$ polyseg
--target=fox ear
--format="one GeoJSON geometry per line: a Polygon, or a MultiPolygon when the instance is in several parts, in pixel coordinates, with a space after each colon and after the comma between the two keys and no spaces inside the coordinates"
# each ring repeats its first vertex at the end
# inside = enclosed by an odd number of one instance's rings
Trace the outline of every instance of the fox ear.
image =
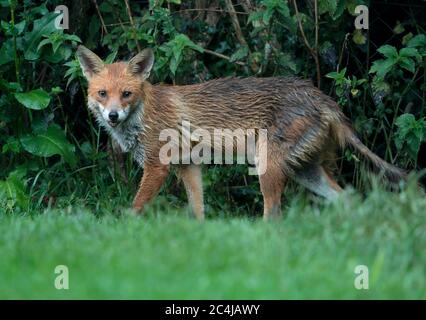
{"type": "Polygon", "coordinates": [[[92,51],[81,45],[79,45],[77,51],[77,55],[78,59],[83,71],[84,76],[89,80],[96,74],[98,74],[104,67],[104,62],[94,53],[92,51]]]}
{"type": "Polygon", "coordinates": [[[154,55],[152,49],[148,48],[146,48],[130,60],[128,64],[128,69],[131,74],[138,75],[144,80],[146,80],[149,76],[154,63],[154,55]]]}

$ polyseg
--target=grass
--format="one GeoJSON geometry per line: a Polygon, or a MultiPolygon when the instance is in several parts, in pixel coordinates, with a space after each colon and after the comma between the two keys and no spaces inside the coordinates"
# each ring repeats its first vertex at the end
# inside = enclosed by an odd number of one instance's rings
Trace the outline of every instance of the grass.
{"type": "Polygon", "coordinates": [[[0,299],[34,298],[61,299],[70,298],[204,299],[386,299],[390,298],[426,299],[426,198],[411,187],[400,193],[389,193],[375,187],[364,200],[355,192],[349,191],[333,203],[311,203],[303,197],[296,197],[288,203],[283,220],[265,223],[259,218],[236,217],[211,217],[201,224],[189,218],[183,209],[170,211],[152,207],[146,217],[140,218],[129,215],[105,214],[99,217],[87,208],[54,209],[32,215],[0,214],[0,299]],[[369,290],[357,290],[354,286],[355,275],[354,270],[357,265],[366,265],[369,269],[369,290]],[[55,276],[54,270],[57,265],[66,265],[69,270],[69,290],[57,290],[54,286],[55,276]]]}

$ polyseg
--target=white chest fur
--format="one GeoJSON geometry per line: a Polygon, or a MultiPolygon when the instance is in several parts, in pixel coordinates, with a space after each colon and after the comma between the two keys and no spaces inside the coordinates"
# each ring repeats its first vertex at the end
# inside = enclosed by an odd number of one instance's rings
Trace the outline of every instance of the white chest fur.
{"type": "Polygon", "coordinates": [[[143,144],[140,140],[140,136],[143,131],[143,126],[139,118],[135,115],[130,115],[128,120],[124,122],[119,125],[115,128],[109,127],[108,131],[112,137],[112,138],[116,140],[120,146],[123,152],[131,152],[133,155],[135,161],[141,166],[143,166],[145,153],[143,144]]]}
{"type": "Polygon", "coordinates": [[[145,155],[144,146],[140,139],[141,136],[144,130],[143,121],[143,102],[129,115],[127,119],[114,128],[107,123],[102,115],[102,112],[99,112],[98,106],[89,103],[89,106],[96,115],[96,119],[100,125],[104,127],[108,133],[120,146],[123,152],[132,152],[135,161],[141,166],[143,166],[145,155]]]}

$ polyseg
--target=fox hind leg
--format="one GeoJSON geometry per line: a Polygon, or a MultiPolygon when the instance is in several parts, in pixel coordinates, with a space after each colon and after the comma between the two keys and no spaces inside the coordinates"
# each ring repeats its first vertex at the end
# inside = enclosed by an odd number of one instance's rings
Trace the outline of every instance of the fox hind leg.
{"type": "Polygon", "coordinates": [[[178,174],[182,180],[184,184],[186,191],[189,203],[193,213],[198,220],[203,220],[204,218],[203,188],[202,183],[202,177],[201,166],[197,165],[181,165],[178,170],[178,174]]]}
{"type": "Polygon", "coordinates": [[[330,200],[335,199],[342,190],[342,189],[333,178],[321,165],[317,164],[308,164],[303,167],[295,172],[294,176],[294,180],[309,190],[318,195],[330,200]]]}
{"type": "Polygon", "coordinates": [[[271,218],[278,218],[282,215],[281,206],[281,196],[283,191],[286,178],[281,165],[272,161],[268,160],[268,164],[265,173],[259,175],[260,188],[263,196],[264,204],[264,210],[263,217],[265,221],[271,218]]]}

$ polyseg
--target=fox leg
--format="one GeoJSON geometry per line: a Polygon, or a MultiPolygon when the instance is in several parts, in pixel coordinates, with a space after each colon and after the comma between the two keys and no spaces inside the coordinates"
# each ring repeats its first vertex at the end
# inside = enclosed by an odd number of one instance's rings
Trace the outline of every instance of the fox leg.
{"type": "Polygon", "coordinates": [[[316,194],[331,200],[337,197],[342,190],[342,189],[332,177],[321,165],[317,164],[308,164],[301,169],[297,171],[293,179],[303,186],[316,194]]]}
{"type": "Polygon", "coordinates": [[[195,215],[198,220],[203,220],[204,218],[203,188],[202,183],[202,177],[201,166],[197,165],[184,165],[179,167],[179,175],[182,179],[186,190],[187,195],[192,211],[195,215]]]}
{"type": "Polygon", "coordinates": [[[282,167],[279,163],[275,163],[274,161],[268,161],[266,170],[263,174],[259,175],[260,188],[263,196],[264,204],[264,211],[263,216],[264,220],[268,220],[270,218],[278,218],[282,215],[281,208],[281,196],[283,191],[284,185],[286,178],[283,172],[282,167]]]}
{"type": "Polygon", "coordinates": [[[150,165],[146,164],[144,167],[144,171],[143,176],[141,180],[139,189],[133,201],[133,208],[137,211],[142,212],[145,205],[147,203],[155,197],[159,191],[161,187],[165,181],[169,173],[169,167],[162,165],[150,165]]]}

